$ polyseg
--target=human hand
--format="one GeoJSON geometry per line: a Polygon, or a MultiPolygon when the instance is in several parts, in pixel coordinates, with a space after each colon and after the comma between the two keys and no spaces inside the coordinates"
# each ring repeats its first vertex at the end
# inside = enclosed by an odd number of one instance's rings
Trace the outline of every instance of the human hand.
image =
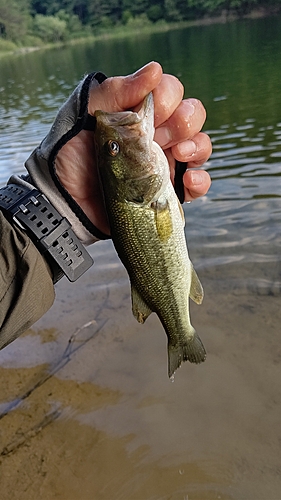
{"type": "MultiPolygon", "coordinates": [[[[155,113],[155,140],[162,147],[166,154],[169,162],[172,181],[174,177],[175,161],[188,162],[188,168],[183,177],[185,196],[185,201],[191,201],[205,194],[210,186],[210,177],[206,171],[193,169],[202,165],[209,157],[211,153],[211,142],[208,136],[200,131],[205,121],[206,113],[202,103],[196,99],[183,99],[183,86],[175,76],[163,74],[161,66],[155,62],[151,62],[132,75],[124,77],[113,77],[106,80],[100,85],[91,90],[88,107],[88,111],[92,116],[97,109],[110,112],[123,111],[127,109],[135,109],[149,92],[153,90],[155,113]]],[[[69,193],[75,200],[95,226],[103,232],[109,235],[109,227],[98,177],[97,167],[94,162],[95,154],[93,132],[82,130],[79,134],[66,143],[59,152],[56,159],[56,172],[60,181],[69,193]]]]}

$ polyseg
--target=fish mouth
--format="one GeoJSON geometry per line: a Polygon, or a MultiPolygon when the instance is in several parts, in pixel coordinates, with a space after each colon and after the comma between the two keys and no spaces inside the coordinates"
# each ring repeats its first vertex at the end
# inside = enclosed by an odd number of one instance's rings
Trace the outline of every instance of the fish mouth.
{"type": "Polygon", "coordinates": [[[151,123],[153,126],[154,120],[154,108],[153,95],[151,91],[144,99],[138,112],[132,111],[115,112],[111,113],[100,110],[95,111],[94,116],[96,117],[97,121],[102,120],[105,126],[112,127],[132,127],[144,123],[151,123]]]}

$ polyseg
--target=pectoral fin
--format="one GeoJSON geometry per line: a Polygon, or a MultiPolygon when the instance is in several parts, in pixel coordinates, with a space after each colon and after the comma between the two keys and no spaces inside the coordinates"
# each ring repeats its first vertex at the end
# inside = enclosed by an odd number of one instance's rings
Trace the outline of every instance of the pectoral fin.
{"type": "Polygon", "coordinates": [[[152,203],[151,207],[154,211],[154,215],[155,225],[160,242],[167,242],[170,237],[172,233],[173,229],[173,224],[168,201],[166,198],[163,202],[158,200],[152,203]]]}
{"type": "Polygon", "coordinates": [[[142,298],[132,283],[131,285],[132,309],[133,314],[137,320],[138,322],[143,324],[152,311],[146,303],[142,298]]]}
{"type": "Polygon", "coordinates": [[[195,303],[200,304],[202,303],[204,295],[204,293],[202,285],[198,277],[196,272],[191,263],[192,269],[191,274],[192,274],[191,278],[190,297],[195,303]]]}

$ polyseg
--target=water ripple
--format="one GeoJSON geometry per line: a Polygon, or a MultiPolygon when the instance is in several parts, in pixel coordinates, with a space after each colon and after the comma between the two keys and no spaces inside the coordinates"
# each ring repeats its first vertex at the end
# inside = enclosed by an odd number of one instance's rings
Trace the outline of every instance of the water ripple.
{"type": "MultiPolygon", "coordinates": [[[[218,128],[207,130],[213,142],[213,153],[205,168],[211,173],[212,185],[209,194],[185,209],[187,224],[186,229],[188,242],[196,255],[195,259],[199,267],[211,269],[219,265],[239,265],[254,262],[258,265],[266,265],[273,262],[279,265],[273,254],[275,246],[280,245],[281,196],[280,185],[276,178],[281,175],[281,138],[280,121],[274,126],[258,127],[253,117],[241,123],[225,124],[218,128]],[[190,224],[190,213],[192,220],[196,220],[196,225],[190,224]]],[[[15,97],[12,90],[14,82],[10,80],[6,86],[11,90],[1,89],[0,124],[0,184],[3,185],[11,174],[24,172],[24,162],[31,152],[41,141],[48,131],[58,108],[62,103],[66,86],[61,82],[62,86],[54,91],[55,79],[50,75],[47,86],[37,86],[34,97],[26,92],[26,83],[22,83],[18,88],[22,94],[15,97]]],[[[110,269],[115,269],[121,264],[111,259],[113,251],[111,246],[106,249],[103,272],[110,273],[110,269]]],[[[95,286],[102,286],[102,280],[95,286]]]]}

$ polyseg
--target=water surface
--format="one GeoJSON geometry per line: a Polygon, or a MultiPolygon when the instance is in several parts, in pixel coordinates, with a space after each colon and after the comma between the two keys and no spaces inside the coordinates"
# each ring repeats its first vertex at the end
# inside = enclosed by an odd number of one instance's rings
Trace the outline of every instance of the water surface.
{"type": "Polygon", "coordinates": [[[213,155],[206,165],[213,181],[208,195],[185,207],[187,238],[192,259],[205,289],[205,299],[200,307],[191,305],[192,320],[207,348],[208,357],[204,365],[194,366],[186,363],[177,373],[173,384],[167,378],[166,338],[158,319],[152,315],[144,326],[138,325],[131,314],[128,279],[110,242],[96,243],[91,250],[96,265],[74,285],[62,280],[57,287],[57,300],[51,311],[23,336],[0,353],[0,409],[5,416],[0,420],[0,474],[5,499],[23,499],[52,498],[113,500],[277,500],[280,496],[280,317],[281,121],[280,64],[281,18],[272,18],[188,29],[121,40],[105,41],[18,56],[0,61],[0,183],[4,184],[10,173],[22,173],[25,159],[47,132],[59,106],[84,74],[93,70],[101,70],[109,75],[129,73],[152,59],[159,61],[166,71],[177,75],[185,85],[186,95],[200,98],[206,106],[208,115],[205,129],[213,140],[213,155]],[[67,340],[76,332],[75,340],[69,345],[67,340]]]}

